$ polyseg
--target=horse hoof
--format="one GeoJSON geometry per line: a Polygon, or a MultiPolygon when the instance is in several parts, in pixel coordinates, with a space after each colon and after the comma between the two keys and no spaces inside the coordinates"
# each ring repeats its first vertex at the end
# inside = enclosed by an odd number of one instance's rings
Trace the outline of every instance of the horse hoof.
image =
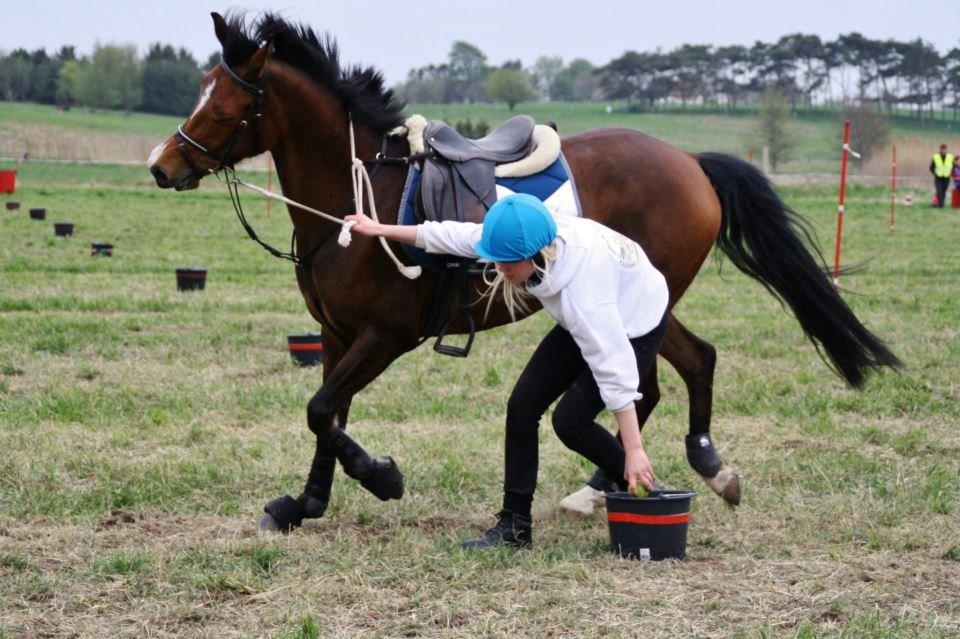
{"type": "Polygon", "coordinates": [[[394,460],[390,457],[381,457],[373,460],[374,469],[370,476],[361,482],[362,486],[384,502],[390,499],[401,499],[404,493],[404,478],[394,460]]]}
{"type": "Polygon", "coordinates": [[[720,496],[731,506],[738,506],[741,501],[741,475],[734,473],[720,496]]]}
{"type": "Polygon", "coordinates": [[[271,514],[265,514],[258,523],[258,531],[272,533],[284,533],[288,530],[282,526],[271,514]]]}
{"type": "Polygon", "coordinates": [[[705,482],[714,492],[732,506],[736,506],[740,504],[741,498],[741,489],[742,477],[737,473],[728,469],[721,469],[714,477],[710,478],[706,477],[702,477],[705,482]]]}

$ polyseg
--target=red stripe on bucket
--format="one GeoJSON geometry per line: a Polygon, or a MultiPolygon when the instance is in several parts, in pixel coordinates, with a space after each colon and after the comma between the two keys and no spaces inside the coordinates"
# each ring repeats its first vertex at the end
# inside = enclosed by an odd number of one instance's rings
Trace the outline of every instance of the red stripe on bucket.
{"type": "Polygon", "coordinates": [[[654,525],[673,525],[689,522],[689,513],[685,513],[668,515],[643,515],[619,512],[608,512],[608,522],[615,523],[624,523],[654,525]]]}
{"type": "Polygon", "coordinates": [[[323,343],[292,343],[288,345],[290,351],[319,351],[323,350],[323,343]]]}

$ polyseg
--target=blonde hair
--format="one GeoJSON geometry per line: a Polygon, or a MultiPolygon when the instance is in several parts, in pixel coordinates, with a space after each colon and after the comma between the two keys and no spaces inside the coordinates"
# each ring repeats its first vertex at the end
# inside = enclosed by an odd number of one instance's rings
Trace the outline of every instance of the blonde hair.
{"type": "MultiPolygon", "coordinates": [[[[491,264],[483,271],[483,278],[487,288],[481,297],[488,297],[484,318],[488,318],[492,305],[498,294],[503,300],[512,321],[516,321],[516,315],[518,311],[525,313],[529,312],[528,299],[534,296],[527,290],[525,283],[514,284],[506,280],[502,272],[496,270],[495,265],[491,264]],[[492,280],[487,278],[491,265],[496,275],[492,280]]],[[[544,265],[542,267],[534,260],[534,272],[543,280],[549,276],[548,270],[550,265],[557,257],[557,250],[555,245],[551,243],[540,250],[538,254],[542,259],[544,265]]]]}

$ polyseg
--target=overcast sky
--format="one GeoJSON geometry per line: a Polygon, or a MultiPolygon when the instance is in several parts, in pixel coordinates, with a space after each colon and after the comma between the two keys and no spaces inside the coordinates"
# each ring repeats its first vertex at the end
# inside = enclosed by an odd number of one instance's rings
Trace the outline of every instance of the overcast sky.
{"type": "Polygon", "coordinates": [[[114,1],[100,0],[3,0],[0,4],[0,50],[20,48],[57,50],[62,44],[74,44],[80,53],[89,53],[95,42],[136,44],[144,52],[149,43],[158,41],[188,48],[202,62],[218,48],[208,12],[237,7],[254,11],[267,8],[337,36],[346,60],[373,65],[382,70],[391,84],[404,79],[409,68],[444,61],[453,40],[467,40],[485,52],[491,65],[519,57],[528,66],[540,55],[560,55],[565,61],[580,56],[600,65],[628,50],[668,49],[684,43],[751,44],[756,40],[771,41],[791,32],[813,33],[830,40],[839,34],[857,30],[869,37],[905,40],[923,37],[943,53],[960,45],[960,9],[954,0],[913,0],[909,2],[820,0],[656,0],[487,0],[470,2],[431,0],[373,0],[216,4],[195,0],[114,1]]]}

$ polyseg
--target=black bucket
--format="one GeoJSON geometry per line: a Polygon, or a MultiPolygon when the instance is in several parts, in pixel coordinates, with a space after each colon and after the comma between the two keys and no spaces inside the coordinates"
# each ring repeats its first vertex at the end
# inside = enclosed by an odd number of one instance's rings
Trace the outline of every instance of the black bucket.
{"type": "Polygon", "coordinates": [[[113,245],[109,243],[91,243],[91,256],[102,256],[111,257],[113,254],[113,245]]]}
{"type": "Polygon", "coordinates": [[[645,497],[637,497],[625,492],[606,493],[607,515],[613,552],[623,557],[643,560],[682,559],[686,556],[686,544],[691,500],[697,494],[689,491],[653,490],[645,497]]]}
{"type": "Polygon", "coordinates": [[[177,288],[181,291],[202,290],[205,288],[205,282],[207,273],[207,269],[186,268],[176,269],[177,288]]]}
{"type": "Polygon", "coordinates": [[[29,211],[30,218],[36,220],[45,220],[46,216],[46,208],[30,208],[29,211]]]}
{"type": "Polygon", "coordinates": [[[56,236],[63,237],[72,236],[74,231],[74,223],[70,222],[60,222],[58,223],[54,223],[54,228],[56,236]]]}
{"type": "Polygon", "coordinates": [[[304,334],[288,334],[287,338],[289,351],[294,362],[302,366],[309,366],[316,365],[322,362],[323,358],[323,346],[321,334],[317,333],[306,333],[304,334]]]}
{"type": "Polygon", "coordinates": [[[4,204],[6,205],[6,210],[10,211],[17,210],[20,208],[20,203],[15,201],[8,201],[4,204]]]}

